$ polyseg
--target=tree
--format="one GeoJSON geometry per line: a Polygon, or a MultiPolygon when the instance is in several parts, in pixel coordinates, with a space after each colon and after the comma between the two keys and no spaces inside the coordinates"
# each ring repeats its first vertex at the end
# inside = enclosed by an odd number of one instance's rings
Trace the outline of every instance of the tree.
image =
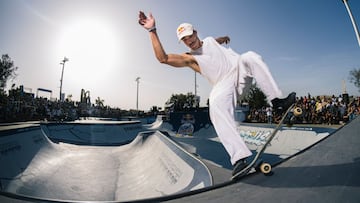
{"type": "Polygon", "coordinates": [[[104,100],[103,100],[99,97],[97,97],[97,99],[95,101],[97,107],[104,107],[104,100]]]}
{"type": "Polygon", "coordinates": [[[196,106],[195,94],[188,92],[190,93],[184,94],[173,94],[169,100],[166,103],[167,106],[172,106],[173,110],[177,111],[181,111],[193,108],[196,106]]]}
{"type": "Polygon", "coordinates": [[[350,77],[349,75],[350,82],[354,83],[354,84],[359,90],[360,93],[360,69],[354,69],[350,71],[350,77]]]}
{"type": "Polygon", "coordinates": [[[257,87],[255,82],[255,84],[252,85],[249,91],[245,96],[245,98],[249,103],[250,108],[251,108],[259,109],[266,106],[267,104],[267,100],[265,95],[262,91],[262,90],[257,87]]]}
{"type": "Polygon", "coordinates": [[[16,73],[14,72],[19,68],[14,66],[14,62],[11,59],[7,54],[3,54],[0,60],[0,92],[3,92],[6,86],[8,79],[12,79],[16,77],[16,73]]]}
{"type": "Polygon", "coordinates": [[[153,106],[152,106],[150,110],[151,113],[153,114],[157,114],[161,109],[161,107],[153,106]]]}

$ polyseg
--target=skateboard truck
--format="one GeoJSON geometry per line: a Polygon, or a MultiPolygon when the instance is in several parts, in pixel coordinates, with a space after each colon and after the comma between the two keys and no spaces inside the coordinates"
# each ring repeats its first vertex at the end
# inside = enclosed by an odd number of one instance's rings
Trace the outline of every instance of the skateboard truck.
{"type": "Polygon", "coordinates": [[[299,107],[294,107],[292,110],[285,115],[284,116],[286,117],[284,121],[284,122],[288,127],[292,127],[292,126],[295,122],[296,121],[296,117],[298,117],[302,115],[302,109],[299,107]]]}

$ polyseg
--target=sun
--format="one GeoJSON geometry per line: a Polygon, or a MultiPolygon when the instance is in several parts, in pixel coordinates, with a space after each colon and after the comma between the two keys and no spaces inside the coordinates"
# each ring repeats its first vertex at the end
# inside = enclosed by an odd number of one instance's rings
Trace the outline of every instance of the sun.
{"type": "Polygon", "coordinates": [[[58,48],[59,57],[65,57],[69,58],[68,66],[71,66],[71,69],[66,71],[71,75],[68,77],[74,77],[78,80],[81,80],[82,84],[86,85],[86,81],[100,79],[111,72],[115,67],[117,63],[117,59],[121,53],[119,53],[119,43],[113,27],[105,21],[101,21],[100,19],[95,19],[85,18],[75,21],[73,21],[64,27],[60,33],[58,43],[58,48]]]}

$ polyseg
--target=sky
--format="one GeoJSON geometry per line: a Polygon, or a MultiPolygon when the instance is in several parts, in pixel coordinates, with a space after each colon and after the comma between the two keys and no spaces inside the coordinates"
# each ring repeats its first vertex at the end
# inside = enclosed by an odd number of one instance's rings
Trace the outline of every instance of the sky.
{"type": "MultiPolygon", "coordinates": [[[[202,39],[208,36],[218,37],[228,35],[232,41],[227,46],[240,53],[254,51],[260,54],[269,67],[284,96],[293,91],[299,96],[314,95],[341,95],[345,89],[350,95],[359,96],[359,91],[349,80],[349,71],[360,68],[360,48],[349,16],[342,0],[184,0],[180,1],[160,0],[0,0],[0,54],[8,54],[18,68],[16,78],[8,83],[7,90],[14,84],[18,87],[22,85],[37,96],[59,98],[61,73],[62,67],[61,62],[65,57],[70,60],[65,63],[62,90],[66,96],[71,95],[73,100],[79,101],[81,90],[89,91],[92,104],[99,96],[109,106],[124,109],[136,109],[137,91],[136,77],[140,77],[138,102],[139,109],[147,111],[153,106],[163,107],[172,94],[195,92],[195,73],[189,68],[174,68],[158,62],[154,56],[148,33],[138,23],[138,12],[142,9],[147,15],[150,11],[155,18],[158,34],[166,53],[184,53],[188,50],[183,43],[179,43],[176,36],[176,29],[179,24],[185,22],[192,23],[202,39]],[[51,90],[52,94],[36,91],[39,88],[51,90]]],[[[205,106],[212,86],[201,75],[197,75],[197,92],[201,100],[200,106],[205,106]]],[[[360,0],[347,0],[356,21],[360,24],[360,0]]]]}

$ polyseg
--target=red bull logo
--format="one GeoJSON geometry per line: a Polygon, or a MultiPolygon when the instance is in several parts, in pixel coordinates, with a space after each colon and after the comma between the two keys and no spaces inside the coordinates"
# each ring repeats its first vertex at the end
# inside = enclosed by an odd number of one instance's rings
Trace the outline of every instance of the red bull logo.
{"type": "Polygon", "coordinates": [[[178,31],[178,34],[181,34],[185,29],[186,28],[182,26],[180,27],[179,27],[177,31],[178,31]]]}

